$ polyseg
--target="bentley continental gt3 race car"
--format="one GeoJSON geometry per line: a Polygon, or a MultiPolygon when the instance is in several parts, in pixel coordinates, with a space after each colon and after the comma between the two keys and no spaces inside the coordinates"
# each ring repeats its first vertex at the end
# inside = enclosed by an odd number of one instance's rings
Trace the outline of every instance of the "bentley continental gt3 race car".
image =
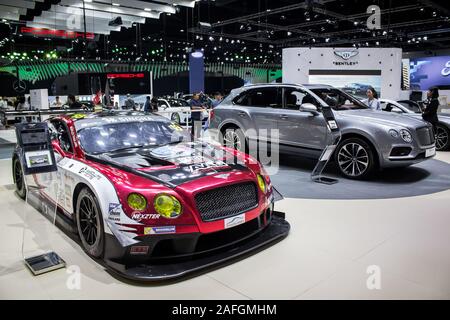
{"type": "MultiPolygon", "coordinates": [[[[279,195],[272,185],[270,179],[260,164],[247,155],[236,151],[198,141],[192,142],[189,134],[176,124],[161,116],[136,112],[107,112],[87,115],[58,116],[48,121],[58,172],[36,175],[34,179],[43,183],[53,174],[63,187],[64,196],[58,198],[57,193],[50,188],[41,195],[46,200],[57,203],[59,211],[57,219],[60,225],[77,234],[85,251],[115,273],[134,280],[153,281],[176,278],[230,261],[256,251],[287,236],[290,226],[284,219],[284,214],[274,211],[274,202],[279,195]]],[[[23,198],[27,195],[17,148],[13,158],[13,174],[17,192],[23,198]]]]}

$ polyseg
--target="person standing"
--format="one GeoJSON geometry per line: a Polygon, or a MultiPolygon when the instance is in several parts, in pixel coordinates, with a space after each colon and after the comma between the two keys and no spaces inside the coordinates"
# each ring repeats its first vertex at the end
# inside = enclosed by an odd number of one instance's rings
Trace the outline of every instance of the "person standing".
{"type": "Polygon", "coordinates": [[[434,133],[436,134],[436,126],[438,123],[438,118],[437,113],[439,106],[439,92],[437,87],[431,87],[427,92],[427,99],[424,104],[424,108],[422,114],[422,119],[432,124],[434,133]]]}
{"type": "Polygon", "coordinates": [[[147,95],[146,100],[144,104],[144,108],[143,111],[146,112],[146,113],[151,111],[151,99],[149,95],[148,97],[147,95]]]}
{"type": "Polygon", "coordinates": [[[0,98],[0,109],[7,109],[7,101],[3,99],[5,98],[1,97],[0,98]]]}
{"type": "Polygon", "coordinates": [[[26,101],[25,96],[20,96],[17,101],[18,101],[16,108],[17,111],[23,111],[31,109],[29,107],[29,106],[26,101]]]}
{"type": "Polygon", "coordinates": [[[57,96],[55,97],[55,101],[52,103],[51,108],[53,108],[57,109],[62,108],[63,105],[61,101],[60,102],[60,98],[61,97],[57,96]]]}
{"type": "Polygon", "coordinates": [[[214,108],[219,105],[222,101],[223,99],[223,95],[219,92],[215,92],[214,95],[214,100],[212,102],[212,108],[214,108]]]}
{"type": "Polygon", "coordinates": [[[154,112],[152,113],[158,112],[158,99],[154,97],[151,99],[150,112],[154,112]]]}
{"type": "Polygon", "coordinates": [[[366,93],[367,97],[368,98],[363,101],[370,109],[377,111],[380,111],[381,109],[381,105],[378,99],[378,95],[374,88],[370,87],[367,91],[366,93]]]}
{"type": "Polygon", "coordinates": [[[77,101],[74,95],[70,94],[67,99],[67,103],[69,107],[69,109],[83,109],[83,107],[81,103],[77,101]]]}
{"type": "Polygon", "coordinates": [[[125,109],[131,110],[135,109],[135,103],[130,94],[127,94],[127,99],[125,101],[125,109]]]}
{"type": "Polygon", "coordinates": [[[204,108],[203,109],[202,103],[200,100],[200,94],[195,92],[192,98],[189,102],[191,111],[191,121],[192,123],[191,128],[191,132],[194,137],[194,138],[198,138],[199,133],[201,129],[202,119],[202,112],[204,108]]]}

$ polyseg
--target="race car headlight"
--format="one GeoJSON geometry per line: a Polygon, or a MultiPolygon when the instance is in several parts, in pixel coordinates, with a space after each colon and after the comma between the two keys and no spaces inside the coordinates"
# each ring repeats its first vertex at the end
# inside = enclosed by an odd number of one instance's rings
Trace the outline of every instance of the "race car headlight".
{"type": "Polygon", "coordinates": [[[259,174],[257,175],[258,183],[259,187],[264,194],[266,191],[266,184],[264,178],[259,174]]]}
{"type": "Polygon", "coordinates": [[[389,133],[393,138],[398,138],[399,136],[399,135],[398,131],[394,130],[395,129],[391,129],[390,128],[389,133]]]}
{"type": "Polygon", "coordinates": [[[142,211],[147,207],[147,202],[146,198],[142,195],[137,193],[130,193],[127,199],[128,204],[131,208],[135,210],[142,211]]]}
{"type": "Polygon", "coordinates": [[[182,211],[182,207],[180,202],[174,196],[163,194],[161,194],[156,197],[154,201],[154,207],[157,213],[161,215],[162,217],[170,219],[178,218],[181,215],[182,211]]]}
{"type": "Polygon", "coordinates": [[[411,143],[412,141],[412,137],[409,131],[404,129],[400,130],[400,135],[403,140],[408,143],[411,143]]]}

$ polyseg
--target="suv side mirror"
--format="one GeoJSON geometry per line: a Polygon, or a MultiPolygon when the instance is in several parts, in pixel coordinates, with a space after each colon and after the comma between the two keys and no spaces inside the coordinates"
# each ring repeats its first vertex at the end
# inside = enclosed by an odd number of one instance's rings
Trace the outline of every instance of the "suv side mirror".
{"type": "Polygon", "coordinates": [[[302,112],[309,112],[315,115],[316,114],[318,113],[318,108],[313,104],[309,103],[305,103],[301,105],[299,109],[302,112]]]}

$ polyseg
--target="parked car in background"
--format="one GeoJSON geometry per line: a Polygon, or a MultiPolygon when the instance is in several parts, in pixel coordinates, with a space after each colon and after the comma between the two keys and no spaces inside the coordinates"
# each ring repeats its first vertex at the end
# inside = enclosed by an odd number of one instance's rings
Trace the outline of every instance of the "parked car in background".
{"type": "Polygon", "coordinates": [[[190,107],[187,101],[182,99],[172,99],[158,98],[158,109],[161,113],[160,114],[165,117],[179,124],[185,124],[190,122],[190,107]]]}
{"type": "MultiPolygon", "coordinates": [[[[434,137],[431,125],[421,119],[371,110],[366,105],[347,93],[334,87],[321,85],[269,84],[242,87],[234,90],[213,112],[210,120],[210,133],[212,138],[240,150],[245,150],[249,140],[265,140],[260,134],[260,129],[277,129],[279,133],[279,142],[280,152],[297,154],[301,156],[318,158],[327,144],[329,132],[321,110],[328,106],[332,108],[337,122],[342,133],[342,139],[335,152],[334,158],[342,175],[354,179],[364,179],[370,176],[377,168],[404,167],[423,161],[435,155],[434,137]]],[[[277,141],[268,136],[270,142],[277,141]]]]}
{"type": "MultiPolygon", "coordinates": [[[[379,99],[381,106],[383,111],[387,112],[391,112],[399,114],[402,114],[419,119],[422,119],[422,109],[419,103],[411,100],[403,100],[397,101],[386,99],[379,99]]],[[[450,114],[438,113],[439,122],[436,127],[435,138],[436,150],[441,151],[450,150],[450,114]]]]}
{"type": "MultiPolygon", "coordinates": [[[[168,99],[158,98],[158,109],[161,115],[179,124],[183,125],[187,124],[191,124],[191,115],[190,111],[191,111],[188,101],[183,99],[167,98],[168,99]]],[[[206,123],[209,116],[207,111],[202,111],[202,123],[206,123]]]]}

